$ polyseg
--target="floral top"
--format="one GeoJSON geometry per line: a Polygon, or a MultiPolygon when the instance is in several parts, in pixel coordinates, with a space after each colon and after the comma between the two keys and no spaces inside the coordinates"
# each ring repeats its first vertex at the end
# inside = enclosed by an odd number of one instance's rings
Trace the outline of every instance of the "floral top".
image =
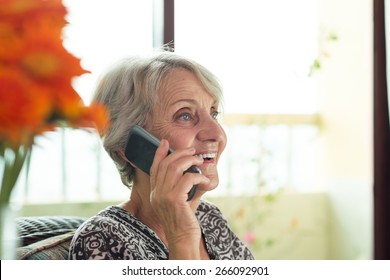
{"type": "MultiPolygon", "coordinates": [[[[169,251],[153,230],[125,210],[117,206],[110,206],[85,222],[78,228],[71,242],[69,259],[98,259],[121,260],[131,259],[138,260],[165,260],[169,258],[169,251]]],[[[211,259],[249,260],[254,259],[249,249],[238,238],[231,230],[222,214],[218,208],[210,203],[201,201],[196,213],[203,235],[208,253],[211,259]]]]}

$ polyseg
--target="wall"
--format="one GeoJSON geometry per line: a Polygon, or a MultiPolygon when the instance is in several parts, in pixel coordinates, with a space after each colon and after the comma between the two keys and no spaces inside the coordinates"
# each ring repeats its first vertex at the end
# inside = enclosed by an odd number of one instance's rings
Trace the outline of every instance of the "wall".
{"type": "Polygon", "coordinates": [[[228,220],[230,225],[235,233],[244,241],[249,245],[256,259],[281,260],[290,260],[329,259],[329,250],[330,246],[329,233],[329,228],[330,224],[328,199],[326,193],[313,193],[309,194],[279,194],[271,196],[233,197],[222,197],[214,198],[210,197],[210,201],[214,202],[222,211],[228,220]]]}
{"type": "Polygon", "coordinates": [[[372,105],[373,89],[373,73],[372,0],[321,0],[319,5],[320,23],[320,28],[337,33],[338,39],[335,43],[322,45],[328,56],[324,61],[321,70],[317,74],[319,90],[319,112],[322,118],[322,132],[319,145],[319,161],[318,184],[329,194],[331,214],[330,255],[332,259],[372,259],[373,215],[372,191],[373,183],[373,149],[372,105]]]}

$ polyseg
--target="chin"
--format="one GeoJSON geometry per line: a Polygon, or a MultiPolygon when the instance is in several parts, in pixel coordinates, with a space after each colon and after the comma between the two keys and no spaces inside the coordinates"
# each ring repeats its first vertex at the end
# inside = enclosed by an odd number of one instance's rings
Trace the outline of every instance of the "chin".
{"type": "Polygon", "coordinates": [[[210,184],[206,185],[200,185],[199,188],[204,191],[206,192],[211,191],[217,188],[218,184],[219,184],[219,180],[218,175],[210,176],[205,175],[210,179],[210,184]]]}
{"type": "Polygon", "coordinates": [[[203,186],[206,188],[205,191],[209,191],[214,189],[218,186],[219,182],[219,177],[216,165],[208,165],[204,166],[201,166],[204,168],[201,168],[202,174],[206,176],[206,177],[210,179],[210,184],[206,185],[208,186],[203,186]]]}
{"type": "Polygon", "coordinates": [[[217,175],[215,178],[211,178],[210,186],[211,190],[216,189],[219,184],[219,178],[217,175]]]}

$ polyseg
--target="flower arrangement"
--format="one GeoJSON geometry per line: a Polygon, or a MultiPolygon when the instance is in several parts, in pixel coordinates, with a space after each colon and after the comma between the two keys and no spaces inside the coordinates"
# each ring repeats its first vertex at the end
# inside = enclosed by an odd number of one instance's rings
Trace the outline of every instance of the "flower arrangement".
{"type": "Polygon", "coordinates": [[[0,0],[0,169],[0,181],[1,185],[0,196],[0,206],[9,203],[11,193],[15,185],[26,158],[34,143],[35,136],[51,131],[58,127],[66,126],[76,128],[95,128],[102,131],[107,124],[107,113],[104,107],[98,104],[85,106],[81,98],[72,87],[72,78],[88,72],[80,66],[80,60],[68,52],[63,46],[62,29],[67,23],[65,19],[67,11],[61,0],[0,0]]]}

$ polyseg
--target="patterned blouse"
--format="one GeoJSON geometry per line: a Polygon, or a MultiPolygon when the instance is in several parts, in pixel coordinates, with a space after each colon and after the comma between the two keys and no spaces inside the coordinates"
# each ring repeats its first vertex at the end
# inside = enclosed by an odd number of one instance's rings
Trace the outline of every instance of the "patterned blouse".
{"type": "MultiPolygon", "coordinates": [[[[71,242],[69,259],[99,259],[122,260],[130,259],[139,260],[165,260],[169,258],[169,251],[153,230],[144,224],[125,210],[117,206],[110,206],[85,222],[78,228],[71,242]]],[[[199,221],[208,253],[211,259],[249,260],[254,259],[249,249],[238,238],[231,230],[222,214],[218,208],[210,203],[203,201],[202,200],[196,212],[196,215],[199,221]]]]}

